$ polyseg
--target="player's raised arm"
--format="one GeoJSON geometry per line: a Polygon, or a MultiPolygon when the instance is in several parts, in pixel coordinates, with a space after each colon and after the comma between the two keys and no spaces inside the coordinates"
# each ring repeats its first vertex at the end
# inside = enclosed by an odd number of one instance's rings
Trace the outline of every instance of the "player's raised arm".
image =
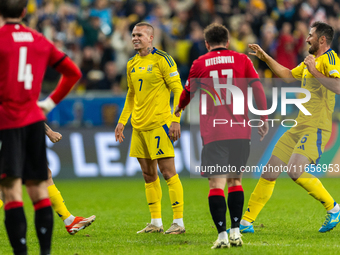
{"type": "Polygon", "coordinates": [[[334,36],[334,29],[327,24],[319,22],[315,22],[312,26],[306,41],[311,47],[307,50],[310,54],[305,58],[303,63],[310,73],[325,87],[329,90],[337,94],[340,94],[340,62],[338,57],[335,53],[330,47],[332,43],[334,36]],[[321,63],[318,67],[317,63],[321,63]]]}
{"type": "Polygon", "coordinates": [[[254,52],[249,52],[249,54],[257,57],[261,60],[265,62],[268,66],[274,73],[276,75],[281,78],[284,82],[288,83],[295,82],[296,80],[289,69],[281,65],[267,54],[258,44],[249,44],[248,47],[254,52]]]}
{"type": "Polygon", "coordinates": [[[56,70],[62,74],[62,76],[55,90],[44,100],[38,102],[39,107],[46,113],[50,112],[69,92],[76,83],[82,76],[80,69],[76,65],[69,57],[65,55],[65,56],[53,65],[56,70]]]}
{"type": "Polygon", "coordinates": [[[324,65],[324,69],[329,76],[330,77],[326,76],[316,69],[316,65],[314,56],[313,55],[309,55],[304,59],[304,63],[307,67],[309,72],[324,86],[328,89],[337,94],[340,94],[340,63],[336,63],[335,65],[330,65],[327,61],[324,65]]]}

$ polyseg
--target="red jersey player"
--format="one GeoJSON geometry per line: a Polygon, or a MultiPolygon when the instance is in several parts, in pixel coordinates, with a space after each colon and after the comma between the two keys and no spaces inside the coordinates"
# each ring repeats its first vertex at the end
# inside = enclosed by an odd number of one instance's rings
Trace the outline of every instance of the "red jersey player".
{"type": "MultiPolygon", "coordinates": [[[[227,49],[229,44],[228,37],[228,31],[223,25],[211,24],[204,31],[206,46],[209,52],[193,62],[187,83],[181,95],[180,102],[176,109],[176,114],[185,108],[197,89],[201,88],[200,113],[200,128],[203,144],[201,174],[209,178],[209,206],[212,217],[218,231],[218,238],[211,249],[231,247],[229,245],[241,246],[242,242],[239,227],[243,209],[244,195],[241,183],[242,167],[246,165],[250,149],[251,127],[249,126],[247,92],[248,84],[252,87],[256,103],[259,110],[267,110],[266,98],[257,73],[250,59],[245,55],[227,49]],[[226,205],[224,189],[227,182],[228,188],[228,204],[231,221],[230,244],[226,231],[226,205]],[[213,99],[207,96],[207,92],[218,94],[216,107],[213,99]],[[214,175],[206,170],[217,165],[224,171],[214,171],[214,175]],[[244,113],[234,114],[234,110],[238,112],[243,109],[244,113]],[[229,84],[228,92],[223,84],[229,84]],[[231,99],[229,87],[233,94],[231,99]],[[225,169],[234,170],[229,172],[225,169]],[[232,107],[234,103],[237,107],[232,107]]],[[[262,140],[268,131],[267,116],[262,116],[258,129],[262,140]]]]}
{"type": "Polygon", "coordinates": [[[0,5],[0,13],[6,24],[0,28],[0,67],[1,71],[0,76],[0,183],[5,199],[5,225],[14,254],[27,254],[26,237],[26,221],[23,208],[22,195],[22,181],[26,184],[27,191],[34,205],[35,213],[35,224],[40,246],[40,254],[50,254],[53,220],[51,205],[46,187],[47,173],[47,165],[45,143],[44,113],[37,104],[43,78],[47,65],[53,67],[63,75],[56,89],[47,99],[40,103],[40,107],[47,113],[64,98],[81,76],[81,72],[65,54],[56,49],[54,45],[37,32],[20,24],[26,12],[26,0],[1,0],[0,5]]]}

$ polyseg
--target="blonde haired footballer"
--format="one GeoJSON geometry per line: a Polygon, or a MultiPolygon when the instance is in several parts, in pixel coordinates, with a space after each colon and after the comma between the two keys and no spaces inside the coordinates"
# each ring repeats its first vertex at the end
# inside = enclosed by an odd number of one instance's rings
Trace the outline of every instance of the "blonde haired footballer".
{"type": "MultiPolygon", "coordinates": [[[[312,197],[321,202],[327,211],[326,220],[319,230],[319,232],[327,232],[334,228],[339,222],[339,206],[324,187],[318,178],[304,171],[305,166],[311,164],[317,165],[331,134],[332,124],[332,115],[335,103],[335,94],[340,94],[340,60],[337,55],[330,47],[334,34],[334,29],[326,23],[316,22],[312,24],[308,37],[305,41],[310,45],[309,54],[301,64],[292,70],[290,70],[279,64],[267,54],[257,44],[250,44],[249,48],[255,52],[249,54],[256,56],[267,64],[276,75],[288,83],[295,81],[296,79],[301,81],[301,87],[307,89],[311,93],[311,97],[309,101],[303,105],[312,115],[305,115],[300,111],[296,120],[298,124],[285,133],[278,141],[267,164],[273,167],[278,166],[287,166],[289,175],[293,181],[305,189],[312,197]]],[[[241,221],[240,229],[242,233],[254,233],[253,223],[260,212],[272,195],[276,180],[281,172],[263,172],[259,181],[252,194],[248,203],[248,207],[241,221]]]]}
{"type": "Polygon", "coordinates": [[[122,142],[124,138],[123,131],[126,124],[132,112],[131,122],[133,129],[131,141],[130,156],[137,158],[141,166],[145,183],[145,190],[151,216],[151,223],[137,233],[163,232],[163,225],[161,215],[161,204],[162,192],[160,184],[160,180],[157,173],[157,164],[167,184],[173,211],[173,222],[171,226],[164,234],[180,234],[185,232],[183,220],[183,188],[175,169],[174,158],[174,151],[173,142],[180,138],[180,117],[171,114],[170,101],[170,96],[171,90],[174,94],[174,105],[178,104],[182,88],[180,77],[177,70],[177,66],[171,56],[164,52],[152,47],[153,35],[153,28],[149,23],[143,22],[136,24],[132,32],[132,41],[134,48],[138,53],[127,62],[127,77],[129,89],[126,98],[125,105],[115,130],[115,136],[117,141],[122,142]]]}

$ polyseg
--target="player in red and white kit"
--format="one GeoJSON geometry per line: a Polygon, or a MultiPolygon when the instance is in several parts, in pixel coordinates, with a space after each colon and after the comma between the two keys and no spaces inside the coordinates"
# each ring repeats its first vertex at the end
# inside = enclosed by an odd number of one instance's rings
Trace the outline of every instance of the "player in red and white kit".
{"type": "MultiPolygon", "coordinates": [[[[227,248],[231,245],[239,246],[243,244],[239,230],[240,220],[241,220],[244,200],[244,194],[241,182],[242,172],[242,167],[246,165],[250,149],[251,128],[248,124],[248,110],[247,89],[249,84],[252,88],[258,110],[267,110],[266,99],[262,85],[250,59],[245,55],[227,49],[229,45],[228,31],[223,25],[211,24],[204,31],[206,46],[209,52],[193,62],[187,83],[181,95],[179,104],[175,110],[177,114],[187,106],[197,89],[201,89],[200,112],[200,129],[203,142],[201,175],[209,178],[209,206],[212,217],[218,231],[218,239],[211,248],[227,248]],[[227,182],[228,188],[228,205],[231,221],[230,244],[226,230],[226,205],[224,189],[227,182]],[[213,173],[206,171],[209,167],[218,165],[222,166],[230,166],[237,171],[226,173],[217,171],[213,173]],[[233,97],[229,99],[226,90],[222,84],[234,85],[230,87],[233,97]],[[238,110],[243,107],[244,114],[235,115],[233,107],[238,102],[238,110]],[[207,93],[219,95],[216,99],[217,105],[215,106],[214,101],[207,93]],[[239,102],[244,94],[244,101],[239,102]]],[[[268,131],[267,116],[263,115],[259,124],[258,131],[262,140],[268,131]]]]}
{"type": "Polygon", "coordinates": [[[35,31],[20,24],[26,12],[26,0],[1,0],[0,5],[0,14],[6,23],[0,29],[0,150],[0,182],[6,203],[4,207],[5,211],[5,224],[7,232],[14,254],[27,254],[26,237],[26,220],[23,208],[22,195],[22,182],[24,182],[28,193],[34,205],[35,213],[35,224],[40,246],[40,254],[50,254],[53,220],[51,205],[48,195],[46,181],[48,177],[45,141],[45,131],[44,124],[45,116],[43,112],[47,113],[64,98],[81,76],[79,68],[63,53],[57,50],[55,46],[40,34],[35,31]],[[63,75],[57,87],[48,98],[37,105],[37,101],[41,90],[41,85],[47,66],[53,67],[63,75]]]}

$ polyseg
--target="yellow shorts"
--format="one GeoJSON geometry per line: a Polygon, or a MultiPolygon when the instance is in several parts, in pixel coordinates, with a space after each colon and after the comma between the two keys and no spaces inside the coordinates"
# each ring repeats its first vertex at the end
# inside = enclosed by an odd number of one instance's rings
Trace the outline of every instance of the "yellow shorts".
{"type": "Polygon", "coordinates": [[[130,153],[130,157],[145,158],[153,160],[160,158],[173,157],[175,156],[173,144],[168,135],[169,129],[170,122],[168,126],[166,124],[161,127],[152,130],[146,131],[140,131],[133,129],[132,133],[130,153]]]}
{"type": "Polygon", "coordinates": [[[331,131],[322,130],[317,128],[311,127],[303,127],[295,128],[293,127],[282,135],[282,136],[276,144],[273,151],[272,155],[274,155],[280,159],[287,164],[292,154],[294,153],[303,155],[309,159],[311,163],[318,164],[320,158],[325,146],[330,138],[331,134],[331,131]]]}

